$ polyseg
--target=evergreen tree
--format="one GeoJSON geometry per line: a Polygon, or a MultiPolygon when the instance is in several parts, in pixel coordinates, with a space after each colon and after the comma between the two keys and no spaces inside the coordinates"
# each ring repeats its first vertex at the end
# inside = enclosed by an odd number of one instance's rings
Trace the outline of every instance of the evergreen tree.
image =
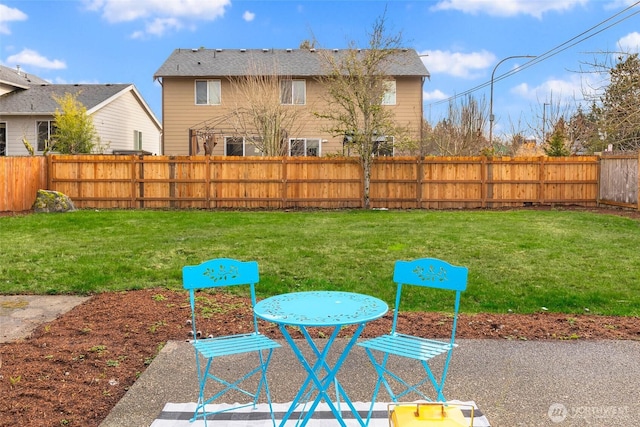
{"type": "Polygon", "coordinates": [[[566,136],[565,123],[564,119],[560,118],[554,127],[554,131],[550,139],[549,143],[545,145],[544,150],[547,156],[554,157],[570,156],[570,151],[566,145],[567,140],[566,136]]]}

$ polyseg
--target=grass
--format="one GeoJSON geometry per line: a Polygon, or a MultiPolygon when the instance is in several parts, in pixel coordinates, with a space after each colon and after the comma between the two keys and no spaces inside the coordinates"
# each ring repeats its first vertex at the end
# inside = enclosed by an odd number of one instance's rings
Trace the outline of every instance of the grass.
{"type": "MultiPolygon", "coordinates": [[[[395,260],[432,256],[469,267],[469,286],[463,297],[461,308],[463,312],[534,313],[545,307],[551,312],[574,314],[588,310],[592,314],[640,316],[640,257],[638,253],[640,238],[640,221],[629,218],[578,211],[484,211],[304,211],[300,212],[204,211],[103,211],[85,210],[67,214],[43,214],[0,218],[0,293],[78,294],[160,287],[181,289],[181,267],[217,257],[226,257],[258,261],[260,266],[259,297],[300,290],[344,290],[371,294],[393,303],[392,269],[395,260]]],[[[429,293],[415,293],[401,308],[405,310],[438,310],[444,307],[439,298],[429,293]]]]}

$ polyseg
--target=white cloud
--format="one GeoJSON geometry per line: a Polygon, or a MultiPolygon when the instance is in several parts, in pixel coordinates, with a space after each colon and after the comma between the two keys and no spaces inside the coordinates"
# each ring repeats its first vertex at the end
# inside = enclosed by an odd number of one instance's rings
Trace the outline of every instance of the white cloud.
{"type": "Polygon", "coordinates": [[[423,92],[423,100],[426,101],[437,101],[449,98],[449,96],[437,89],[436,90],[429,92],[423,92]]]}
{"type": "Polygon", "coordinates": [[[18,9],[9,7],[0,3],[0,34],[12,34],[7,23],[15,21],[23,21],[27,19],[27,15],[18,9]]]}
{"type": "Polygon", "coordinates": [[[484,50],[479,52],[465,53],[437,50],[420,52],[421,55],[429,55],[422,60],[431,74],[446,74],[467,79],[471,79],[479,77],[482,73],[479,72],[488,68],[494,63],[496,58],[494,54],[484,50]]]}
{"type": "Polygon", "coordinates": [[[621,51],[628,53],[636,53],[640,52],[640,33],[636,32],[633,32],[623,37],[617,42],[620,47],[621,51]]]}
{"type": "Polygon", "coordinates": [[[255,13],[249,11],[245,11],[243,14],[243,19],[248,22],[250,22],[254,20],[255,18],[255,13]]]}
{"type": "Polygon", "coordinates": [[[97,0],[85,0],[85,4],[89,10],[100,12],[109,23],[127,22],[141,20],[148,20],[144,30],[136,31],[131,37],[136,38],[141,38],[147,35],[161,36],[168,30],[179,30],[185,26],[185,22],[204,21],[212,21],[223,16],[226,8],[230,5],[230,0],[97,0]]]}
{"type": "Polygon", "coordinates": [[[180,30],[183,26],[180,21],[174,18],[156,18],[151,22],[145,25],[145,31],[137,31],[132,34],[131,38],[138,39],[143,38],[148,35],[156,36],[161,37],[167,30],[180,30]]]}
{"type": "Polygon", "coordinates": [[[45,69],[65,69],[66,65],[64,61],[58,60],[51,60],[30,49],[23,49],[22,51],[14,55],[9,56],[7,59],[7,63],[9,63],[23,66],[25,65],[29,65],[45,69]]]}
{"type": "Polygon", "coordinates": [[[457,10],[462,12],[471,14],[484,13],[488,15],[506,17],[521,15],[530,15],[540,19],[545,12],[559,12],[571,9],[578,5],[586,4],[589,0],[556,0],[550,1],[512,0],[441,0],[431,9],[436,11],[443,10],[457,10]]]}
{"type": "MultiPolygon", "coordinates": [[[[568,103],[581,102],[586,96],[589,97],[594,94],[593,88],[596,86],[584,76],[577,75],[564,78],[551,78],[536,87],[531,87],[526,83],[522,83],[514,87],[510,91],[512,94],[520,96],[536,103],[553,101],[554,102],[568,103]]],[[[595,77],[590,78],[595,80],[595,77]]]]}
{"type": "Polygon", "coordinates": [[[604,8],[609,10],[613,9],[617,10],[618,9],[622,9],[630,6],[636,2],[638,0],[611,0],[609,3],[605,4],[604,8]]]}

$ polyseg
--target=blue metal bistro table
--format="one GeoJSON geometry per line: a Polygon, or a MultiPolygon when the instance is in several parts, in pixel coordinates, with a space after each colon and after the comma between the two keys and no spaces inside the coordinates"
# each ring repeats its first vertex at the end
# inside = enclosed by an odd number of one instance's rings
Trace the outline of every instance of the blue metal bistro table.
{"type": "Polygon", "coordinates": [[[388,310],[388,305],[382,300],[366,295],[356,293],[333,291],[312,291],[283,294],[271,297],[256,303],[254,310],[257,317],[277,324],[280,330],[308,374],[279,426],[284,426],[297,406],[317,390],[315,399],[304,415],[301,426],[306,425],[319,403],[324,399],[341,426],[346,426],[339,408],[339,402],[341,397],[355,418],[362,426],[366,425],[337,379],[336,375],[347,356],[368,322],[382,317],[388,310]],[[336,338],[342,327],[349,325],[358,325],[343,351],[339,354],[334,365],[330,367],[327,357],[336,338]],[[315,362],[306,358],[288,331],[287,326],[299,328],[315,356],[315,362]],[[318,347],[308,332],[307,327],[328,327],[334,328],[323,349],[318,347]],[[333,384],[335,385],[336,403],[328,396],[328,389],[333,384]]]}

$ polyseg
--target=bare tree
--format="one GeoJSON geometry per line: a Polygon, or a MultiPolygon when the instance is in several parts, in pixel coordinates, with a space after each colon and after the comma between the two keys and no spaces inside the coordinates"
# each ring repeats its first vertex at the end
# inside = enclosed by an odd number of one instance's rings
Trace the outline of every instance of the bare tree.
{"type": "Polygon", "coordinates": [[[640,96],[640,59],[637,53],[631,54],[624,52],[606,52],[601,54],[601,59],[596,59],[592,64],[586,64],[591,68],[584,73],[608,77],[598,80],[599,86],[594,85],[584,90],[586,99],[591,102],[589,112],[584,112],[581,108],[570,120],[572,130],[581,136],[580,144],[586,152],[602,151],[610,145],[614,151],[640,151],[640,104],[638,100],[640,96]]]}
{"type": "Polygon", "coordinates": [[[377,19],[369,36],[369,45],[367,49],[358,49],[355,43],[351,42],[348,49],[337,52],[325,50],[319,51],[328,70],[320,79],[327,91],[326,101],[327,109],[315,113],[317,117],[328,120],[326,130],[334,136],[344,136],[349,149],[358,155],[364,176],[364,184],[363,195],[365,208],[370,208],[369,193],[372,161],[375,155],[382,154],[389,147],[387,138],[403,131],[395,125],[393,112],[383,106],[383,98],[389,87],[390,79],[388,73],[389,66],[402,61],[403,53],[400,48],[402,39],[401,34],[387,35],[385,25],[385,15],[377,19]]]}
{"type": "Polygon", "coordinates": [[[301,126],[306,111],[282,102],[283,89],[286,91],[286,81],[290,79],[277,73],[277,64],[272,64],[274,68],[262,67],[255,62],[250,62],[246,75],[238,77],[231,77],[230,80],[237,104],[226,119],[227,125],[232,127],[236,134],[245,137],[248,143],[265,156],[283,156],[288,154],[288,137],[296,135],[301,126]]]}
{"type": "Polygon", "coordinates": [[[484,98],[479,101],[470,94],[456,103],[453,100],[449,102],[447,117],[439,122],[434,129],[434,140],[437,147],[437,155],[453,156],[476,155],[484,151],[488,148],[488,141],[483,134],[483,130],[487,122],[486,105],[484,98]]]}
{"type": "Polygon", "coordinates": [[[614,149],[618,151],[638,151],[640,147],[640,102],[640,60],[637,53],[635,54],[618,56],[618,63],[609,71],[610,83],[601,98],[602,106],[599,116],[600,131],[604,131],[604,141],[613,145],[614,149]]]}
{"type": "Polygon", "coordinates": [[[402,145],[402,151],[409,155],[424,157],[430,155],[435,155],[438,153],[438,149],[435,138],[434,130],[429,122],[423,117],[421,120],[421,135],[419,139],[413,138],[407,138],[405,142],[402,145]]]}
{"type": "Polygon", "coordinates": [[[523,123],[522,117],[516,122],[512,121],[509,116],[509,131],[497,137],[494,136],[493,146],[490,151],[486,151],[482,154],[489,155],[493,155],[500,154],[512,156],[529,156],[538,154],[538,152],[535,139],[527,137],[526,127],[523,123]]]}
{"type": "Polygon", "coordinates": [[[574,114],[570,117],[569,124],[569,138],[571,145],[571,152],[580,154],[601,151],[604,143],[599,135],[597,119],[593,111],[598,109],[594,105],[591,110],[585,112],[582,107],[579,106],[574,114]]]}
{"type": "Polygon", "coordinates": [[[553,92],[547,101],[540,102],[534,107],[532,107],[532,116],[535,121],[527,123],[532,136],[535,136],[536,141],[540,141],[541,146],[545,145],[548,141],[553,132],[556,125],[560,120],[567,121],[569,116],[570,104],[554,98],[553,92]]]}

